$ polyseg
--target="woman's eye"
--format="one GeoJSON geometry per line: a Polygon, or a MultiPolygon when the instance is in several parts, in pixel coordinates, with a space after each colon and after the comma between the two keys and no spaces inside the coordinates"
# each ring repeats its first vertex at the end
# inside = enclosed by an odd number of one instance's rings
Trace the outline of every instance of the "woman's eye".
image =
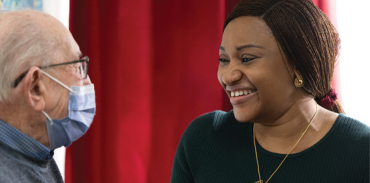
{"type": "Polygon", "coordinates": [[[242,58],[242,62],[248,62],[254,60],[256,58],[242,58]]]}
{"type": "Polygon", "coordinates": [[[217,60],[221,61],[219,62],[228,62],[230,61],[222,58],[221,58],[217,60]]]}

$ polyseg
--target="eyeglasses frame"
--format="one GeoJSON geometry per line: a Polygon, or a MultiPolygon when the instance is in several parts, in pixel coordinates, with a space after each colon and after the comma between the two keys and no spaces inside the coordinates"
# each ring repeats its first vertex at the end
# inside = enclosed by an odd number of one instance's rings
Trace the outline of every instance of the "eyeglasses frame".
{"type": "MultiPolygon", "coordinates": [[[[86,74],[84,78],[82,79],[86,79],[88,75],[88,70],[89,60],[88,56],[86,56],[78,60],[62,63],[49,65],[45,66],[36,66],[40,68],[40,69],[44,69],[57,66],[72,64],[77,63],[86,62],[86,74]]],[[[29,70],[28,68],[28,70],[24,72],[12,83],[12,87],[15,88],[17,87],[20,82],[27,74],[29,70]]]]}

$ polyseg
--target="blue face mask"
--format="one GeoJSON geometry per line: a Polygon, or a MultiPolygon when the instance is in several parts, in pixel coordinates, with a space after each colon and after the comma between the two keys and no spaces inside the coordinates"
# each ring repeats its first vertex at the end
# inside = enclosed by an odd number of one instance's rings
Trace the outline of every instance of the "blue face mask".
{"type": "Polygon", "coordinates": [[[53,150],[62,146],[68,147],[71,143],[75,141],[85,134],[88,129],[92,123],[95,113],[96,108],[95,99],[95,93],[93,84],[82,86],[72,86],[70,88],[48,74],[43,71],[40,71],[44,74],[64,87],[70,91],[69,98],[68,109],[69,113],[68,116],[60,120],[56,119],[52,119],[43,111],[44,115],[48,118],[47,123],[47,127],[49,138],[50,145],[50,149],[53,150]]]}

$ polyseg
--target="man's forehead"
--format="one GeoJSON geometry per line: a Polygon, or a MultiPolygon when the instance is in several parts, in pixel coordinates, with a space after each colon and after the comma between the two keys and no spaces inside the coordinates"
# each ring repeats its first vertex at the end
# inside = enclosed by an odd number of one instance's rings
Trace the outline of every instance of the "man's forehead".
{"type": "Polygon", "coordinates": [[[42,12],[30,10],[25,10],[27,11],[1,11],[0,14],[1,15],[0,17],[4,19],[12,19],[12,21],[17,21],[18,19],[20,23],[23,20],[31,21],[36,24],[44,22],[49,22],[53,23],[54,22],[58,22],[56,18],[52,17],[52,16],[42,12]]]}
{"type": "Polygon", "coordinates": [[[5,14],[11,11],[4,10],[0,10],[0,21],[2,21],[5,14]]]}
{"type": "Polygon", "coordinates": [[[13,12],[0,13],[0,23],[0,27],[7,27],[4,29],[0,29],[0,40],[3,35],[8,35],[9,33],[13,34],[17,34],[19,36],[26,36],[29,34],[34,33],[34,29],[38,29],[38,30],[44,38],[53,40],[58,41],[58,45],[59,44],[67,45],[61,47],[65,49],[63,51],[67,58],[65,59],[72,59],[81,58],[80,54],[79,46],[75,42],[72,36],[69,31],[60,21],[48,14],[36,11],[11,11],[13,12]],[[29,29],[20,30],[20,28],[24,28],[30,26],[29,29]]]}
{"type": "Polygon", "coordinates": [[[6,25],[2,25],[3,27],[6,26],[6,27],[11,26],[14,28],[19,27],[23,27],[28,24],[36,24],[36,25],[48,21],[44,21],[47,19],[51,19],[46,17],[48,17],[47,14],[41,12],[33,11],[7,11],[5,12],[1,12],[0,15],[0,23],[6,25]]]}

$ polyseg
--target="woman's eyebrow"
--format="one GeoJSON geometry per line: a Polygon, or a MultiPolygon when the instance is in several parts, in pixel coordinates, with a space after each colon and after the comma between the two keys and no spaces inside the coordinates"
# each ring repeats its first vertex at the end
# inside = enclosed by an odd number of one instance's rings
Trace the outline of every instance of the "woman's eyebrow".
{"type": "Polygon", "coordinates": [[[248,45],[243,45],[236,48],[237,51],[239,51],[246,48],[255,48],[266,49],[264,47],[252,44],[246,44],[248,45]]]}
{"type": "MultiPolygon", "coordinates": [[[[237,49],[235,50],[239,51],[246,48],[255,48],[266,49],[264,47],[252,44],[246,44],[248,45],[243,45],[235,48],[237,49]]],[[[225,48],[221,46],[220,45],[220,50],[226,51],[225,50],[225,48]]]]}

